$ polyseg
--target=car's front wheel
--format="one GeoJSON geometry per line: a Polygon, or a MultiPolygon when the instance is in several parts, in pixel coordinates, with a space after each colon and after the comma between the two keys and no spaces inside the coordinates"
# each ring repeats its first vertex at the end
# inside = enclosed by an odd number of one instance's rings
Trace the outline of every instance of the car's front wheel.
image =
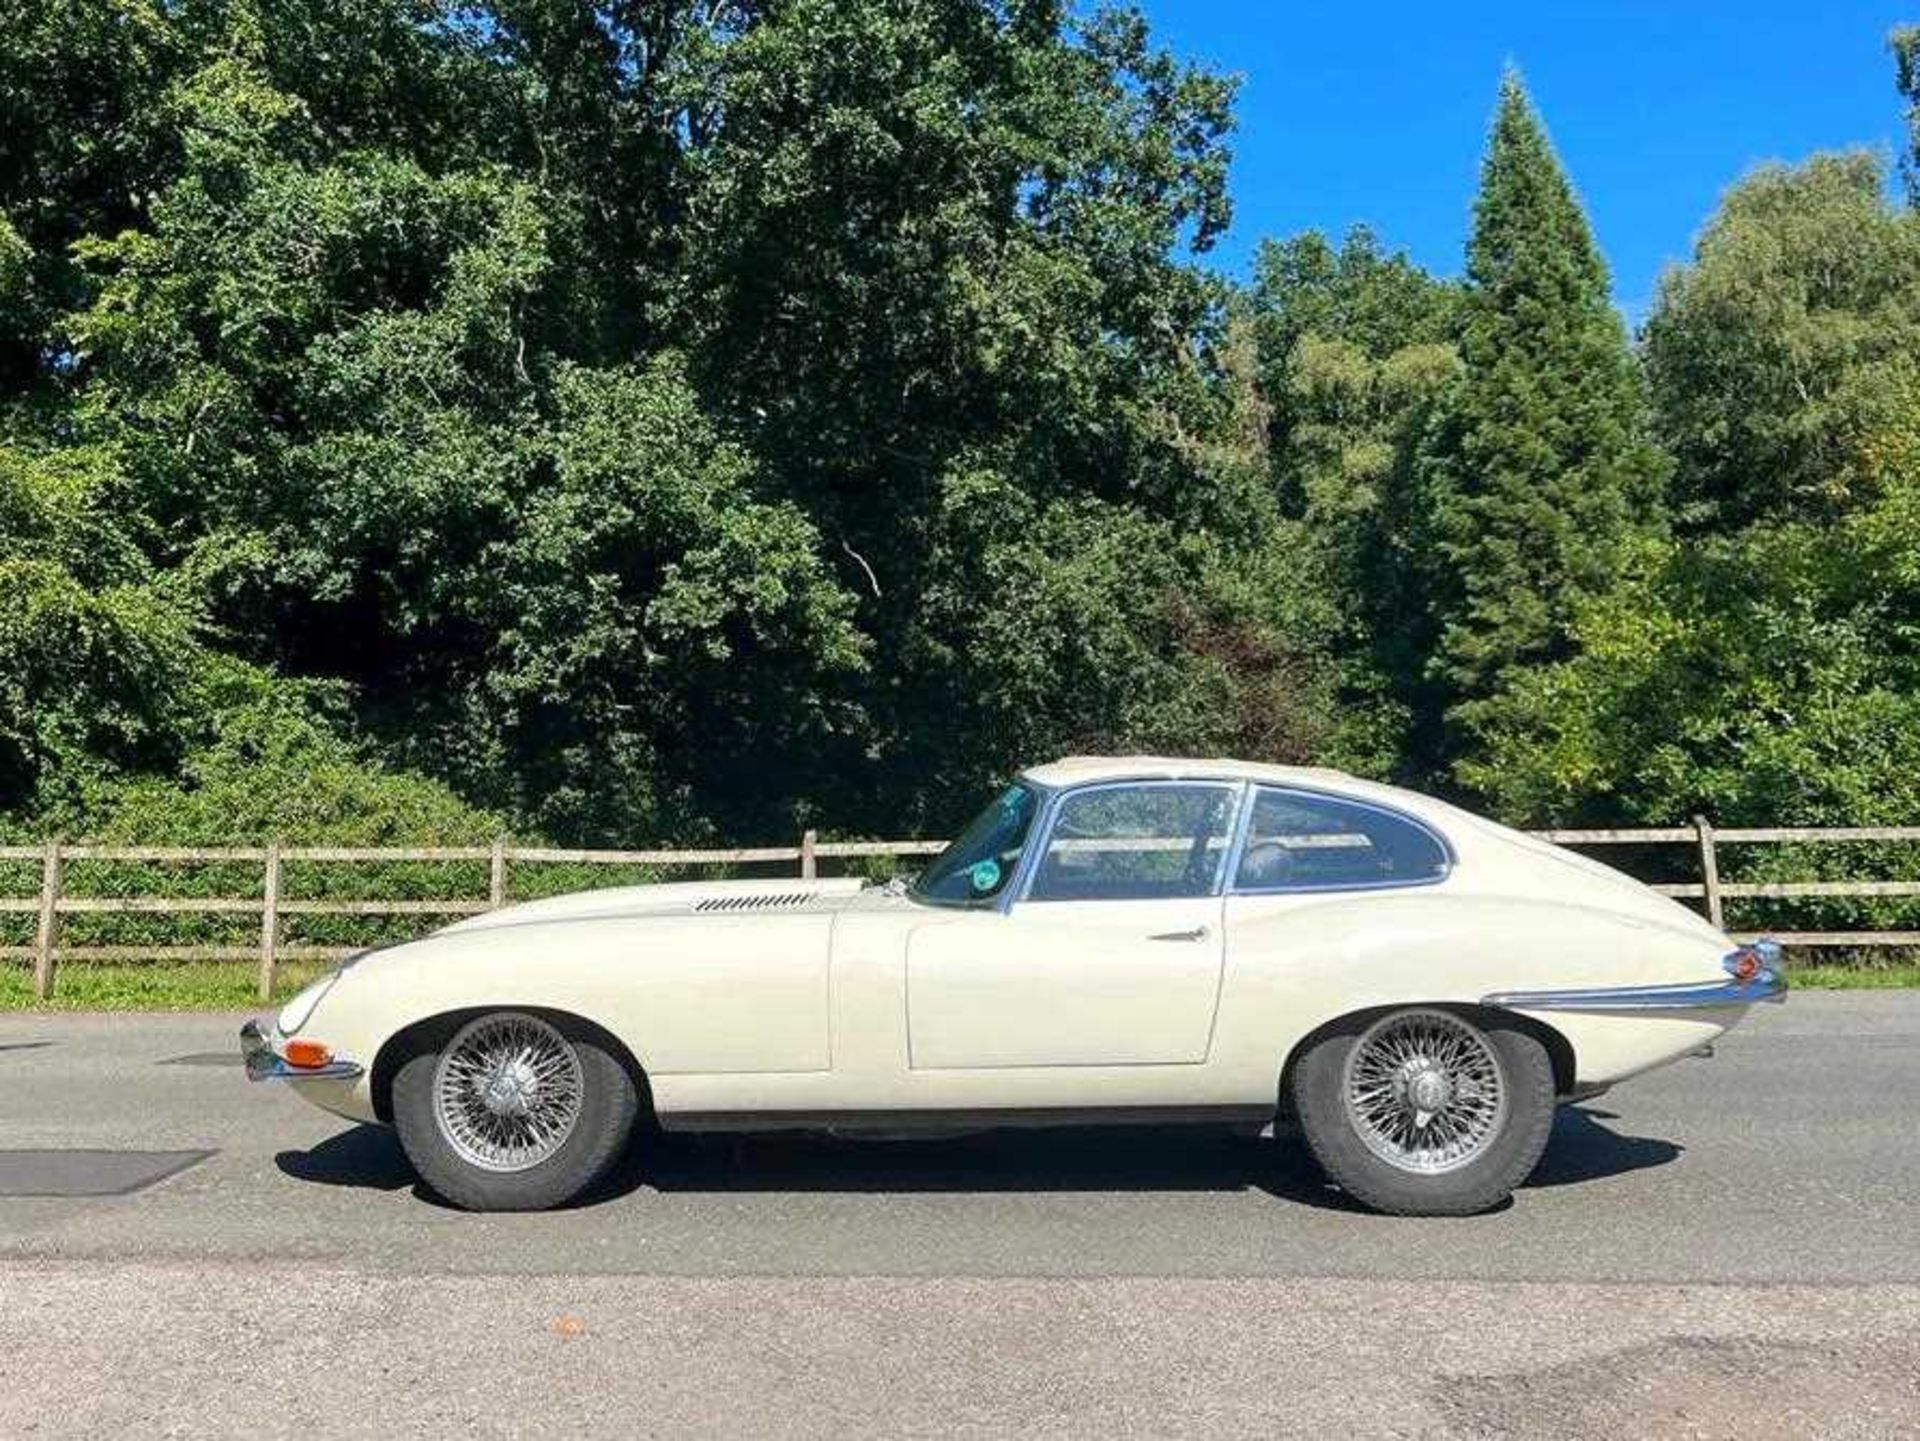
{"type": "Polygon", "coordinates": [[[444,1199],[471,1210],[538,1210],[566,1203],[597,1180],[623,1151],[639,1108],[636,1085],[626,1066],[585,1028],[526,1012],[493,1010],[436,1035],[424,1036],[394,1075],[391,1110],[401,1144],[423,1180],[444,1199]]]}
{"type": "Polygon", "coordinates": [[[1485,1211],[1507,1198],[1536,1166],[1551,1130],[1557,1097],[1552,1064],[1544,1045],[1522,1026],[1496,1016],[1420,1006],[1354,1019],[1325,1033],[1298,1059],[1291,1082],[1294,1109],[1308,1147],[1331,1179],[1356,1199],[1379,1211],[1403,1215],[1464,1215],[1485,1211]]]}

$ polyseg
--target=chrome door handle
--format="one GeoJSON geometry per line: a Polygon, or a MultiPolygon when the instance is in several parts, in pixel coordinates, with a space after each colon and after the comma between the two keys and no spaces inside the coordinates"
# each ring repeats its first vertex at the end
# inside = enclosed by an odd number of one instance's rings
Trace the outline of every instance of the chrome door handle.
{"type": "Polygon", "coordinates": [[[1209,928],[1204,924],[1188,930],[1157,933],[1148,938],[1156,941],[1203,941],[1209,934],[1209,928]]]}

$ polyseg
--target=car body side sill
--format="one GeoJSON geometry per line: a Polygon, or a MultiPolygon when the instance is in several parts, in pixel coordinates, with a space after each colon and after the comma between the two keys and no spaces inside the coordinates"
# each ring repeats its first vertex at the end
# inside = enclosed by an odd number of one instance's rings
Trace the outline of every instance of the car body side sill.
{"type": "Polygon", "coordinates": [[[1078,1127],[1110,1125],[1264,1125],[1273,1119],[1275,1106],[1258,1104],[1154,1107],[960,1108],[848,1110],[699,1111],[663,1112],[657,1117],[662,1128],[669,1131],[724,1131],[827,1130],[848,1134],[869,1131],[894,1135],[917,1131],[942,1132],[1012,1128],[1078,1127]]]}

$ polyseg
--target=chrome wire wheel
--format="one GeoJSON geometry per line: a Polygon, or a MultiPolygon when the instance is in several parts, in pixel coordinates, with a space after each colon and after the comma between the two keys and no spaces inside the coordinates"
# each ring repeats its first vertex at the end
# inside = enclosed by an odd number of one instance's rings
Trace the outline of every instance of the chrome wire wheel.
{"type": "Polygon", "coordinates": [[[504,1173],[528,1170],[551,1158],[564,1144],[579,1122],[585,1098],[585,1075],[573,1046],[548,1022],[523,1013],[494,1013],[472,1021],[458,1031],[439,1056],[432,1080],[433,1117],[445,1141],[463,1160],[485,1171],[504,1173]]]}
{"type": "Polygon", "coordinates": [[[1345,1063],[1342,1092],[1348,1120],[1372,1154],[1400,1170],[1417,1175],[1438,1175],[1469,1165],[1490,1146],[1506,1126],[1508,1089],[1500,1061],[1488,1039],[1469,1023],[1446,1011],[1422,1009],[1397,1012],[1375,1023],[1353,1044],[1345,1063]]]}

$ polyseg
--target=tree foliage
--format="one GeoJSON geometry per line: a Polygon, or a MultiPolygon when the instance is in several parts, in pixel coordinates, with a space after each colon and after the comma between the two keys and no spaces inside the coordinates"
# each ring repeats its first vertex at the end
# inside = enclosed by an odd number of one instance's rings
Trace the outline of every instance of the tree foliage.
{"type": "MultiPolygon", "coordinates": [[[[466,840],[505,825],[570,841],[945,829],[1012,765],[1069,749],[1239,752],[1473,790],[1517,814],[1788,806],[1793,767],[1820,768],[1801,809],[1837,815],[1909,753],[1917,258],[1911,215],[1886,205],[1872,161],[1844,156],[1760,172],[1730,194],[1691,264],[1666,280],[1639,358],[1628,346],[1581,209],[1516,78],[1503,84],[1462,280],[1432,277],[1367,231],[1268,242],[1246,287],[1205,267],[1225,226],[1234,83],[1157,47],[1138,14],[1039,0],[610,0],[62,0],[0,0],[0,808],[12,833],[466,840]]],[[[1912,31],[1893,37],[1900,92],[1917,105],[1912,31]]]]}
{"type": "Polygon", "coordinates": [[[1581,654],[1523,678],[1506,701],[1487,756],[1469,777],[1510,813],[1539,817],[1608,810],[1665,821],[1695,811],[1758,823],[1907,823],[1920,808],[1914,760],[1920,753],[1920,421],[1920,214],[1887,205],[1878,162],[1865,155],[1841,155],[1760,170],[1729,192],[1689,266],[1668,276],[1647,333],[1656,404],[1677,456],[1685,528],[1626,587],[1585,607],[1575,628],[1581,654]]]}
{"type": "Polygon", "coordinates": [[[1610,589],[1636,539],[1653,523],[1660,504],[1663,460],[1646,433],[1643,391],[1589,226],[1516,73],[1503,79],[1467,250],[1466,290],[1459,336],[1462,373],[1431,429],[1423,463],[1440,564],[1433,604],[1441,628],[1432,666],[1453,709],[1455,752],[1477,745],[1483,704],[1526,667],[1563,658],[1570,652],[1569,626],[1577,604],[1610,589]]]}
{"type": "Polygon", "coordinates": [[[0,296],[10,435],[24,518],[58,506],[57,476],[85,472],[105,547],[56,546],[53,519],[9,522],[4,728],[7,804],[45,817],[78,815],[65,776],[208,789],[199,755],[235,692],[202,679],[239,664],[368,761],[421,774],[519,825],[569,839],[763,832],[809,819],[863,829],[945,824],[979,778],[1070,744],[1218,743],[1303,759],[1337,731],[1329,642],[1302,623],[1312,604],[1269,559],[1279,528],[1251,376],[1234,368],[1221,284],[1190,262],[1224,227],[1231,83],[1161,52],[1132,13],[1074,16],[1053,0],[582,6],[570,0],[361,0],[322,8],[270,0],[79,0],[34,14],[0,41],[0,296]]]}
{"type": "Polygon", "coordinates": [[[1896,63],[1896,86],[1908,105],[1906,116],[1909,139],[1909,150],[1904,162],[1910,197],[1916,206],[1920,206],[1920,25],[1904,25],[1894,28],[1889,41],[1896,63]]]}
{"type": "Polygon", "coordinates": [[[1834,519],[1860,504],[1884,478],[1884,445],[1911,412],[1920,365],[1920,227],[1885,203],[1881,161],[1857,152],[1818,156],[1800,167],[1764,166],[1730,191],[1699,242],[1694,262],[1665,276],[1647,329],[1646,353],[1661,437],[1675,458],[1674,497],[1679,522],[1692,531],[1739,531],[1757,522],[1834,519]]]}
{"type": "Polygon", "coordinates": [[[1436,642],[1430,604],[1435,572],[1431,516],[1417,466],[1420,444],[1438,403],[1454,386],[1461,367],[1456,343],[1463,296],[1459,286],[1430,277],[1403,254],[1387,254],[1369,228],[1357,226],[1335,249],[1317,232],[1262,246],[1249,299],[1270,408],[1274,484],[1280,505],[1299,527],[1293,561],[1318,593],[1337,599],[1325,620],[1341,662],[1343,711],[1369,718],[1363,770],[1406,773],[1417,743],[1408,730],[1415,716],[1432,709],[1426,664],[1436,642]]]}

